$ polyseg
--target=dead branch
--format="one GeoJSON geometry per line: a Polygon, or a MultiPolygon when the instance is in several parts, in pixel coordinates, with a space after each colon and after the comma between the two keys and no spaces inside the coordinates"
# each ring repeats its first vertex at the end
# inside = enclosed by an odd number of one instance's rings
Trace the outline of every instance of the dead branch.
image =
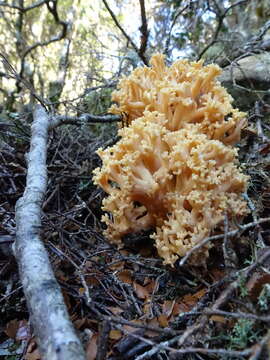
{"type": "Polygon", "coordinates": [[[7,3],[3,1],[0,2],[0,6],[6,7],[12,9],[18,10],[22,12],[26,12],[33,9],[43,5],[44,4],[48,2],[48,0],[41,0],[26,7],[22,7],[17,5],[12,4],[12,5],[7,3]]]}
{"type": "Polygon", "coordinates": [[[16,239],[14,251],[19,267],[20,276],[26,298],[31,319],[39,345],[40,352],[44,359],[58,359],[60,360],[85,359],[82,346],[79,341],[68,318],[68,314],[59,285],[56,280],[51,267],[47,253],[40,237],[41,225],[41,208],[46,191],[47,185],[47,171],[46,166],[47,144],[49,125],[49,118],[44,108],[38,105],[34,112],[34,120],[32,126],[32,135],[30,151],[28,155],[28,168],[26,184],[26,188],[24,194],[18,201],[16,205],[16,239]]]}
{"type": "MultiPolygon", "coordinates": [[[[219,296],[208,311],[218,312],[221,307],[225,304],[232,295],[239,285],[239,278],[229,284],[223,292],[219,296]]],[[[197,333],[206,326],[208,320],[203,314],[201,318],[200,316],[195,323],[187,328],[181,337],[178,341],[178,345],[182,346],[189,339],[197,333]]],[[[242,275],[245,277],[248,277],[256,267],[263,264],[270,255],[270,250],[264,252],[264,254],[257,259],[257,261],[242,271],[242,275]]],[[[195,336],[192,341],[196,343],[195,336]]],[[[264,317],[267,321],[270,321],[264,317]]]]}
{"type": "Polygon", "coordinates": [[[247,0],[241,0],[231,5],[222,12],[219,7],[217,7],[217,11],[215,11],[215,13],[218,19],[218,21],[212,41],[203,49],[199,55],[197,60],[200,60],[205,52],[213,45],[217,42],[218,36],[223,24],[223,22],[228,13],[231,9],[235,7],[243,4],[247,2],[247,0]]]}
{"type": "MultiPolygon", "coordinates": [[[[179,345],[179,341],[180,335],[174,337],[168,340],[159,343],[155,343],[152,341],[134,333],[130,333],[130,337],[131,336],[140,340],[144,343],[153,347],[149,350],[136,357],[136,360],[150,359],[161,350],[171,350],[170,356],[171,354],[170,359],[178,359],[177,354],[188,354],[195,353],[209,354],[234,356],[239,357],[245,356],[249,355],[253,353],[253,347],[240,351],[235,350],[219,349],[215,349],[195,347],[190,347],[182,348],[179,345]],[[174,345],[176,342],[178,346],[178,349],[172,348],[171,345],[174,345]]],[[[123,329],[122,331],[127,334],[129,332],[123,329]]]]}
{"type": "Polygon", "coordinates": [[[25,65],[25,60],[28,54],[32,52],[34,50],[39,47],[44,47],[51,44],[51,43],[59,41],[65,38],[66,38],[68,30],[68,22],[66,22],[60,19],[59,16],[57,9],[57,0],[52,0],[54,1],[47,1],[45,2],[49,12],[51,13],[53,17],[56,24],[60,26],[61,26],[62,29],[59,35],[52,36],[51,38],[46,41],[38,41],[24,50],[21,57],[21,62],[20,77],[24,77],[23,76],[25,65]]]}
{"type": "Polygon", "coordinates": [[[145,53],[147,46],[149,35],[148,27],[147,22],[145,6],[145,1],[143,0],[139,0],[140,4],[141,12],[141,16],[142,24],[140,28],[139,29],[141,33],[141,42],[139,50],[139,53],[141,58],[145,56],[145,53]]]}
{"type": "Polygon", "coordinates": [[[104,115],[82,114],[80,116],[76,117],[77,116],[59,115],[51,117],[49,127],[52,128],[65,124],[77,125],[81,125],[83,123],[109,123],[122,121],[122,116],[120,115],[116,115],[110,114],[104,115]]]}
{"type": "Polygon", "coordinates": [[[108,348],[108,344],[109,334],[111,329],[111,325],[110,322],[105,320],[100,325],[100,335],[98,341],[98,349],[97,353],[96,360],[101,360],[106,359],[106,356],[108,348]]]}
{"type": "Polygon", "coordinates": [[[181,8],[175,15],[169,30],[169,32],[166,40],[164,54],[169,55],[169,50],[171,38],[173,29],[175,25],[178,18],[188,9],[189,5],[190,4],[188,4],[183,7],[185,8],[181,8]]]}
{"type": "Polygon", "coordinates": [[[210,316],[214,315],[218,315],[230,318],[238,319],[240,318],[258,321],[269,323],[270,321],[270,315],[260,316],[250,313],[240,312],[236,313],[220,310],[215,310],[207,309],[204,311],[193,312],[192,315],[206,315],[210,316]]]}
{"type": "MultiPolygon", "coordinates": [[[[179,267],[180,266],[184,265],[193,252],[194,252],[205,245],[207,243],[211,241],[219,240],[224,238],[224,234],[219,234],[221,235],[216,235],[205,238],[196,245],[190,250],[187,253],[181,260],[179,263],[179,267]]],[[[262,218],[257,221],[246,224],[242,226],[235,230],[230,231],[226,233],[226,237],[232,237],[236,235],[240,232],[242,232],[248,229],[258,225],[262,223],[269,222],[270,218],[262,218]]]]}
{"type": "Polygon", "coordinates": [[[9,61],[7,55],[2,53],[0,53],[0,58],[2,58],[2,62],[4,66],[7,71],[9,77],[16,79],[17,83],[21,82],[30,93],[42,106],[46,108],[46,104],[44,99],[36,93],[32,85],[25,79],[20,76],[16,70],[9,61]]]}
{"type": "MultiPolygon", "coordinates": [[[[218,66],[224,67],[231,64],[232,61],[240,58],[247,57],[251,55],[262,53],[264,51],[269,52],[270,48],[270,40],[268,39],[264,39],[264,36],[269,29],[270,27],[270,21],[268,20],[259,30],[256,35],[249,40],[245,45],[235,50],[230,56],[230,58],[220,58],[217,62],[218,66]]],[[[207,49],[203,49],[203,53],[205,53],[207,49]]],[[[214,44],[209,44],[208,48],[214,44]]]]}
{"type": "Polygon", "coordinates": [[[127,325],[131,327],[152,331],[152,332],[157,333],[165,334],[175,336],[179,335],[179,331],[176,331],[170,328],[161,328],[145,324],[142,324],[126,320],[119,316],[116,316],[118,317],[111,315],[113,316],[105,316],[103,317],[104,321],[106,320],[112,323],[123,325],[127,325]]]}
{"type": "Polygon", "coordinates": [[[37,42],[25,49],[22,55],[22,61],[24,61],[26,56],[31,52],[38,47],[43,47],[48,45],[54,42],[59,41],[65,38],[67,33],[68,27],[68,23],[60,19],[57,10],[57,1],[54,0],[53,2],[46,2],[46,3],[48,10],[52,15],[57,25],[59,25],[63,28],[59,35],[53,36],[49,39],[47,41],[41,42],[37,42]]]}
{"type": "Polygon", "coordinates": [[[138,55],[145,65],[148,65],[148,61],[145,56],[140,50],[130,37],[123,28],[117,19],[114,13],[109,6],[106,0],[102,0],[107,10],[111,16],[115,24],[119,29],[127,40],[131,45],[135,51],[138,55]]]}
{"type": "Polygon", "coordinates": [[[262,338],[260,342],[253,347],[254,348],[254,352],[253,353],[249,358],[249,360],[259,360],[261,353],[264,347],[267,346],[269,352],[269,346],[270,334],[270,330],[268,330],[267,334],[262,338]]]}

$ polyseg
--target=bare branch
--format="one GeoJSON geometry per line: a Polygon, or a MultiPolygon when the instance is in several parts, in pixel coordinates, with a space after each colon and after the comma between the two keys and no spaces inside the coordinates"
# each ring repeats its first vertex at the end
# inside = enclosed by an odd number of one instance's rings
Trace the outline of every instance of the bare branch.
{"type": "Polygon", "coordinates": [[[254,54],[260,53],[263,51],[270,51],[270,40],[266,38],[265,41],[263,38],[266,33],[270,28],[270,20],[264,24],[255,36],[250,39],[244,46],[239,48],[231,54],[230,59],[226,58],[222,58],[216,62],[222,67],[224,67],[231,64],[232,61],[240,58],[247,57],[254,54]]]}
{"type": "MultiPolygon", "coordinates": [[[[58,76],[57,80],[53,80],[49,82],[49,92],[48,97],[51,104],[55,105],[55,109],[60,105],[59,100],[63,91],[65,84],[69,63],[70,50],[71,44],[71,31],[73,23],[73,20],[75,12],[73,7],[70,7],[67,15],[69,19],[67,30],[67,35],[63,42],[63,47],[61,55],[59,60],[58,71],[58,76]]],[[[58,20],[58,13],[57,16],[58,20]]]]}
{"type": "Polygon", "coordinates": [[[115,24],[120,30],[124,36],[131,45],[135,51],[141,59],[145,65],[148,65],[148,61],[145,56],[145,55],[140,53],[140,50],[130,37],[126,32],[118,21],[115,15],[109,6],[106,0],[102,0],[106,8],[110,14],[115,24]]]}
{"type": "Polygon", "coordinates": [[[18,10],[22,12],[26,12],[33,9],[38,7],[41,6],[49,1],[50,0],[40,0],[33,4],[26,7],[21,7],[17,5],[12,5],[2,1],[0,1],[0,6],[7,7],[13,9],[18,10]]]}
{"type": "Polygon", "coordinates": [[[254,346],[254,350],[253,354],[249,357],[249,360],[259,360],[262,351],[266,344],[269,350],[269,344],[268,346],[270,339],[270,330],[268,330],[268,332],[266,334],[256,346],[254,346]]]}
{"type": "MultiPolygon", "coordinates": [[[[209,316],[214,315],[218,315],[226,317],[229,317],[237,319],[241,318],[259,321],[265,322],[269,322],[270,320],[270,315],[260,316],[254,314],[248,313],[238,312],[240,313],[229,312],[221,310],[216,309],[216,310],[207,309],[207,310],[201,312],[197,312],[197,314],[204,314],[209,316]]],[[[196,314],[196,312],[193,313],[196,314]]]]}
{"type": "MultiPolygon", "coordinates": [[[[20,59],[21,61],[19,75],[21,79],[24,77],[25,65],[25,60],[28,54],[37,48],[46,46],[54,42],[60,41],[66,37],[68,29],[68,22],[62,21],[59,17],[57,9],[57,0],[53,0],[49,1],[48,0],[44,1],[41,1],[26,8],[20,7],[16,7],[19,12],[19,19],[20,19],[19,23],[21,23],[20,27],[22,27],[23,22],[22,17],[26,12],[44,4],[46,4],[49,12],[51,13],[56,23],[62,27],[62,31],[58,35],[52,36],[49,40],[45,41],[37,41],[32,45],[25,48],[23,47],[20,52],[20,59]]],[[[18,77],[17,84],[18,89],[20,92],[20,80],[18,77]]],[[[20,35],[20,43],[22,41],[21,34],[20,35]]],[[[19,29],[19,33],[21,33],[22,29],[19,29]]]]}
{"type": "Polygon", "coordinates": [[[270,28],[270,20],[268,20],[261,28],[258,32],[251,40],[247,45],[254,45],[259,42],[262,41],[264,36],[270,28]]]}
{"type": "MultiPolygon", "coordinates": [[[[2,58],[2,61],[5,68],[9,74],[12,74],[10,76],[18,81],[22,82],[26,88],[27,89],[29,90],[31,94],[40,104],[46,108],[46,104],[45,100],[40,97],[35,91],[32,85],[26,80],[22,78],[21,77],[16,70],[11,64],[8,59],[7,56],[1,53],[0,54],[0,58],[2,58]]],[[[8,76],[7,74],[6,78],[8,76]]]]}
{"type": "Polygon", "coordinates": [[[141,42],[139,52],[141,58],[143,57],[147,47],[147,45],[149,34],[146,16],[145,3],[145,1],[143,0],[139,0],[140,4],[141,12],[141,16],[142,24],[140,28],[139,29],[141,33],[141,42]]]}
{"type": "Polygon", "coordinates": [[[47,6],[48,9],[53,16],[55,20],[55,22],[61,26],[62,30],[59,35],[54,36],[48,40],[43,42],[37,42],[25,50],[22,56],[22,62],[23,62],[26,56],[31,52],[38,47],[43,47],[48,45],[54,42],[59,41],[66,37],[68,25],[68,23],[64,21],[60,20],[57,10],[57,0],[52,0],[54,1],[46,2],[47,6]],[[49,3],[53,3],[52,5],[49,3]]]}
{"type": "Polygon", "coordinates": [[[172,351],[172,354],[176,356],[177,357],[169,357],[174,359],[178,359],[177,355],[190,354],[196,354],[196,353],[208,355],[218,355],[236,357],[241,357],[246,356],[252,354],[252,348],[240,351],[236,350],[218,349],[202,348],[190,347],[179,349],[175,349],[171,347],[170,346],[171,342],[177,342],[178,338],[175,338],[170,340],[162,342],[159,344],[155,345],[152,349],[137,357],[136,356],[136,360],[150,359],[151,357],[159,351],[163,349],[167,349],[172,351]]]}
{"type": "Polygon", "coordinates": [[[228,13],[231,9],[235,7],[243,4],[247,2],[249,0],[241,0],[237,2],[226,8],[222,14],[220,14],[220,10],[218,6],[218,13],[216,13],[216,14],[218,18],[218,22],[212,41],[203,49],[199,55],[197,60],[200,60],[201,58],[207,50],[217,42],[217,40],[218,36],[223,24],[223,22],[228,13]]]}
{"type": "Polygon", "coordinates": [[[28,167],[26,187],[24,194],[18,201],[16,205],[16,239],[14,253],[19,266],[20,275],[30,314],[31,319],[38,341],[41,354],[44,360],[54,359],[61,360],[81,360],[85,359],[82,347],[68,318],[68,314],[59,285],[56,280],[51,267],[47,253],[40,237],[41,225],[41,208],[46,191],[47,185],[47,171],[46,164],[47,144],[49,125],[49,118],[44,108],[38,105],[34,112],[34,120],[32,126],[32,135],[30,151],[28,157],[28,167]]]}
{"type": "MultiPolygon", "coordinates": [[[[179,266],[183,266],[188,259],[194,252],[202,247],[206,244],[211,241],[219,240],[224,238],[224,234],[219,234],[221,235],[216,235],[209,237],[205,238],[192,248],[187,253],[181,260],[179,264],[179,266]]],[[[226,233],[226,237],[232,237],[241,232],[258,225],[258,224],[268,222],[270,221],[270,218],[262,218],[257,221],[246,224],[235,230],[230,231],[226,233]]]]}
{"type": "Polygon", "coordinates": [[[179,16],[181,16],[185,10],[189,7],[189,4],[186,5],[186,6],[178,11],[174,17],[174,18],[170,27],[169,33],[166,40],[164,53],[168,56],[169,54],[169,48],[171,39],[172,31],[177,20],[179,16]]]}
{"type": "Polygon", "coordinates": [[[107,123],[118,122],[122,121],[122,116],[120,115],[112,115],[114,114],[102,115],[83,114],[77,117],[75,116],[62,115],[52,116],[50,120],[50,128],[54,128],[64,124],[79,125],[80,125],[87,122],[92,123],[107,123]]]}
{"type": "Polygon", "coordinates": [[[235,350],[220,349],[194,348],[183,348],[185,349],[180,349],[174,350],[176,349],[170,349],[176,354],[185,354],[198,353],[208,355],[217,355],[234,357],[238,357],[238,358],[252,354],[253,350],[252,348],[249,348],[241,351],[235,350]]]}

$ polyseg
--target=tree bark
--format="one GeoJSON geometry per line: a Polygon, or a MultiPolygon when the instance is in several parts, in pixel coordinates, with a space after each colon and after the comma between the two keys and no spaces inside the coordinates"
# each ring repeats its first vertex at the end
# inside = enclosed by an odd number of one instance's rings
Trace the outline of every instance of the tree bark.
{"type": "Polygon", "coordinates": [[[30,319],[37,339],[42,359],[47,360],[81,360],[85,359],[83,348],[71,324],[61,291],[53,273],[46,250],[40,238],[41,226],[41,208],[46,191],[47,185],[47,170],[46,166],[47,144],[49,125],[49,117],[43,107],[38,105],[34,112],[34,118],[32,126],[32,134],[30,151],[28,155],[28,168],[26,186],[24,194],[18,201],[16,205],[16,240],[14,250],[16,259],[18,263],[20,275],[30,315],[30,319]]]}

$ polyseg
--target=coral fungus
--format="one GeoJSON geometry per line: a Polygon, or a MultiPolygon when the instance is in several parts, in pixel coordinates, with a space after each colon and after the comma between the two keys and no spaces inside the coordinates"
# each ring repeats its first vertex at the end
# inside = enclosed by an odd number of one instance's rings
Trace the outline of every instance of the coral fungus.
{"type": "Polygon", "coordinates": [[[152,67],[144,67],[135,69],[130,76],[121,80],[119,84],[119,89],[113,92],[112,99],[119,104],[114,105],[110,108],[110,112],[118,114],[126,113],[130,124],[136,118],[143,116],[144,111],[157,111],[164,114],[168,121],[166,127],[172,131],[178,130],[186,126],[190,123],[196,124],[198,131],[207,134],[210,138],[219,140],[227,144],[233,144],[239,141],[241,129],[245,122],[245,114],[236,109],[231,106],[232,98],[215,78],[221,73],[221,69],[216,65],[211,64],[204,67],[202,61],[196,62],[188,62],[188,60],[178,60],[170,67],[165,67],[163,54],[156,54],[151,60],[152,67]]]}
{"type": "MultiPolygon", "coordinates": [[[[215,78],[221,70],[215,65],[203,66],[201,62],[191,63],[185,60],[178,61],[169,68],[165,66],[162,55],[157,55],[152,58],[152,68],[138,68],[127,78],[120,81],[120,87],[112,97],[118,102],[119,107],[114,106],[112,112],[127,112],[130,125],[119,130],[120,141],[112,147],[97,151],[104,165],[94,171],[94,182],[103,188],[108,195],[103,201],[103,209],[107,213],[102,217],[107,226],[105,233],[109,240],[117,244],[121,243],[123,236],[129,233],[154,228],[153,238],[160,256],[164,259],[164,264],[172,264],[222,223],[225,214],[230,217],[241,217],[247,213],[246,202],[241,197],[241,193],[245,191],[248,176],[243,175],[237,165],[237,150],[230,146],[239,139],[241,129],[245,121],[244,114],[231,106],[231,97],[215,78]]],[[[202,262],[208,257],[208,245],[198,251],[191,261],[198,263],[202,262]]]]}

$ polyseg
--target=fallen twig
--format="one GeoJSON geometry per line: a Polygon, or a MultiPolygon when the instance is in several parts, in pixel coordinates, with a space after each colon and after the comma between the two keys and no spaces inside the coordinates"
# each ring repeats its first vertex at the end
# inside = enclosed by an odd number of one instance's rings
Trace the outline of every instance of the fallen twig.
{"type": "Polygon", "coordinates": [[[62,115],[52,116],[50,119],[50,123],[49,125],[50,129],[65,124],[77,125],[81,125],[83,123],[107,123],[118,122],[122,121],[122,116],[120,115],[108,114],[104,115],[82,114],[79,116],[74,116],[62,115]]]}
{"type": "Polygon", "coordinates": [[[262,338],[260,342],[253,347],[254,350],[252,355],[250,356],[248,360],[259,360],[259,359],[264,347],[266,346],[268,349],[268,354],[269,352],[269,348],[270,334],[270,330],[268,330],[268,331],[264,337],[262,338]]]}
{"type": "MultiPolygon", "coordinates": [[[[179,263],[179,266],[183,266],[188,259],[195,251],[204,246],[208,242],[217,240],[224,239],[224,234],[218,234],[220,235],[216,235],[205,238],[196,245],[189,251],[187,253],[181,260],[179,263]]],[[[237,233],[242,232],[257,225],[263,223],[268,222],[270,221],[270,217],[266,218],[262,218],[257,221],[252,222],[244,225],[235,230],[230,231],[226,233],[226,237],[232,237],[236,235],[237,233]]]]}
{"type": "Polygon", "coordinates": [[[252,320],[265,322],[269,323],[270,321],[270,317],[269,315],[261,316],[255,315],[255,314],[240,312],[237,313],[233,312],[224,311],[216,309],[217,310],[206,309],[205,311],[201,311],[195,312],[192,313],[192,316],[197,315],[209,315],[207,316],[218,315],[223,316],[225,317],[238,319],[240,318],[252,320]]]}
{"type": "MultiPolygon", "coordinates": [[[[195,334],[205,327],[208,321],[206,314],[202,314],[195,322],[195,323],[187,328],[178,341],[178,345],[180,346],[184,345],[186,341],[192,337],[194,343],[196,343],[195,334]]],[[[228,300],[232,295],[239,285],[239,278],[229,284],[226,288],[219,296],[215,301],[211,307],[206,311],[211,311],[217,314],[219,310],[228,300]]],[[[254,263],[242,271],[242,275],[246,277],[258,266],[263,264],[270,256],[270,250],[264,252],[264,254],[254,263]]],[[[263,320],[257,317],[256,320],[263,320]]],[[[252,223],[245,225],[246,227],[252,223]]],[[[265,316],[264,319],[265,321],[265,316]]]]}
{"type": "Polygon", "coordinates": [[[40,238],[41,222],[41,208],[47,186],[47,171],[46,166],[47,144],[49,125],[49,117],[42,106],[38,105],[34,112],[34,118],[32,126],[32,134],[30,151],[28,155],[28,167],[26,187],[24,194],[18,201],[16,205],[16,239],[14,253],[19,266],[20,275],[30,314],[31,319],[38,342],[41,355],[44,360],[49,359],[70,360],[74,359],[81,360],[85,359],[83,349],[68,318],[68,314],[60,288],[53,273],[46,250],[40,238]]]}

